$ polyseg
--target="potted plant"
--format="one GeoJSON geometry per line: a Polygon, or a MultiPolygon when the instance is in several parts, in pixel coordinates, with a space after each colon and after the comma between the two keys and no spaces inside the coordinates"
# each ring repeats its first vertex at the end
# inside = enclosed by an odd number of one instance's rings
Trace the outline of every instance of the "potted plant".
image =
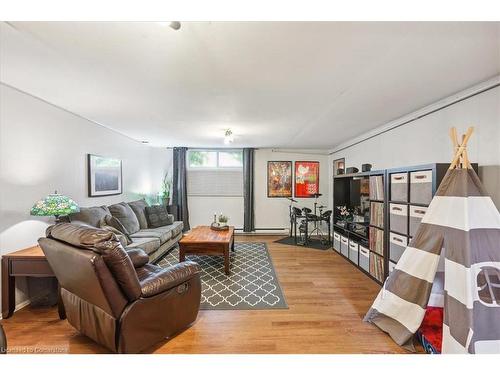
{"type": "Polygon", "coordinates": [[[162,183],[161,191],[160,194],[160,198],[162,202],[162,204],[167,205],[171,204],[170,203],[171,185],[172,184],[168,171],[167,171],[164,176],[162,183]]]}
{"type": "Polygon", "coordinates": [[[222,214],[220,214],[218,219],[219,223],[223,226],[226,226],[229,220],[230,219],[226,216],[222,214]]]}
{"type": "Polygon", "coordinates": [[[351,221],[352,221],[352,212],[345,206],[337,206],[337,208],[339,211],[340,222],[346,227],[348,222],[351,221]]]}

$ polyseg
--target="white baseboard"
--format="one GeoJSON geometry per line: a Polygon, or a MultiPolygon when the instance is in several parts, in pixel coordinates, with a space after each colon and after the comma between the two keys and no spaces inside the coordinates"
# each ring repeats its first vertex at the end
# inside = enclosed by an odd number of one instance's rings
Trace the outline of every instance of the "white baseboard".
{"type": "MultiPolygon", "coordinates": [[[[14,313],[29,305],[33,302],[42,297],[45,294],[42,292],[31,298],[29,298],[15,305],[14,313]]],[[[2,314],[0,312],[0,320],[4,319],[3,318],[2,314]]]]}
{"type": "Polygon", "coordinates": [[[235,235],[243,235],[247,236],[256,235],[286,235],[289,233],[289,229],[256,229],[255,231],[251,232],[249,232],[235,231],[235,235]]]}

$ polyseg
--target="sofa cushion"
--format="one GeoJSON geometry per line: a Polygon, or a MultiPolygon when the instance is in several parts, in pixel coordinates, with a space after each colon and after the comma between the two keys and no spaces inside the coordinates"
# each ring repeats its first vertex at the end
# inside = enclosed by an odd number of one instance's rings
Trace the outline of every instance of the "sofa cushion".
{"type": "Polygon", "coordinates": [[[156,205],[145,208],[149,228],[155,228],[164,226],[169,225],[173,223],[173,215],[169,215],[165,205],[156,205]]]}
{"type": "Polygon", "coordinates": [[[99,227],[99,223],[101,219],[107,215],[111,215],[109,209],[105,206],[97,206],[95,207],[80,207],[80,212],[74,213],[68,215],[70,222],[76,224],[81,223],[89,225],[95,227],[99,227]]]}
{"type": "Polygon", "coordinates": [[[111,226],[107,225],[101,225],[100,228],[101,229],[109,231],[115,234],[117,238],[120,242],[121,244],[124,248],[132,242],[128,237],[121,232],[115,228],[111,226]]]}
{"type": "Polygon", "coordinates": [[[151,237],[159,238],[161,243],[162,244],[166,242],[172,238],[174,238],[179,235],[182,231],[183,227],[183,222],[174,222],[173,224],[156,228],[153,228],[145,230],[141,230],[135,234],[131,235],[132,239],[136,238],[140,238],[151,237]]]}
{"type": "Polygon", "coordinates": [[[126,250],[134,248],[140,248],[144,250],[148,255],[152,253],[157,250],[160,246],[160,239],[158,238],[146,237],[144,238],[133,238],[133,242],[131,244],[126,247],[126,250]]]}
{"type": "Polygon", "coordinates": [[[132,239],[139,238],[146,238],[151,237],[160,239],[160,243],[162,244],[168,241],[172,236],[172,230],[170,229],[161,229],[166,227],[158,227],[160,228],[156,228],[141,230],[132,235],[131,234],[132,239]]]}
{"type": "Polygon", "coordinates": [[[120,233],[125,236],[127,240],[127,244],[131,244],[132,240],[127,230],[119,220],[111,215],[106,215],[99,223],[99,228],[101,228],[105,226],[109,226],[113,228],[120,233]]]}
{"type": "Polygon", "coordinates": [[[139,222],[140,228],[141,229],[147,229],[148,227],[148,223],[146,217],[146,212],[145,210],[148,205],[145,200],[146,199],[141,199],[136,201],[130,202],[128,202],[128,204],[131,208],[135,214],[139,222]]]}
{"type": "Polygon", "coordinates": [[[127,231],[130,235],[139,231],[140,229],[140,225],[136,215],[129,205],[124,202],[108,206],[109,211],[110,211],[112,216],[116,217],[123,225],[127,231]]]}
{"type": "Polygon", "coordinates": [[[181,221],[175,221],[172,225],[166,226],[170,228],[171,228],[172,233],[171,238],[173,238],[179,235],[183,230],[183,222],[181,221]]]}

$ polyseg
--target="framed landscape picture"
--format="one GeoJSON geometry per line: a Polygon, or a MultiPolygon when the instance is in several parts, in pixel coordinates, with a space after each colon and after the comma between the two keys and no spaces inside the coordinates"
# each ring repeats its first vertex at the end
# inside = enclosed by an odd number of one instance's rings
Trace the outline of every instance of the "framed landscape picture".
{"type": "Polygon", "coordinates": [[[267,194],[269,198],[292,197],[292,161],[268,161],[267,168],[267,194]]]}
{"type": "Polygon", "coordinates": [[[319,162],[315,161],[295,161],[295,197],[300,198],[308,198],[313,197],[313,194],[319,193],[319,162]]]}
{"type": "Polygon", "coordinates": [[[117,195],[122,193],[122,162],[118,159],[89,154],[87,159],[88,168],[88,193],[89,197],[93,197],[113,195],[117,195]]]}

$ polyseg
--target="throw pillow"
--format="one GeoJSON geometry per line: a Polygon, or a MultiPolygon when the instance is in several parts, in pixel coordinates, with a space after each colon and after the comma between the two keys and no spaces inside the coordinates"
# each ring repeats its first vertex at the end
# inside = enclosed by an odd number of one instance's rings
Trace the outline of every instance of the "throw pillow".
{"type": "Polygon", "coordinates": [[[133,242],[127,230],[120,221],[119,219],[110,215],[107,215],[104,219],[105,224],[103,225],[109,226],[114,228],[122,234],[127,238],[127,245],[133,242]]]}
{"type": "Polygon", "coordinates": [[[99,220],[105,216],[111,214],[106,206],[97,206],[95,207],[80,207],[80,211],[76,213],[73,213],[68,216],[69,222],[76,223],[84,223],[94,227],[98,227],[99,220]]]}
{"type": "Polygon", "coordinates": [[[115,228],[111,226],[105,225],[103,226],[101,226],[100,229],[106,230],[111,232],[114,233],[117,238],[121,244],[124,248],[132,242],[129,242],[127,236],[126,236],[115,228]]]}
{"type": "Polygon", "coordinates": [[[123,225],[127,230],[128,234],[134,234],[140,230],[140,225],[136,215],[129,205],[124,202],[120,202],[122,203],[115,204],[108,207],[109,210],[112,216],[118,219],[123,225]]]}
{"type": "Polygon", "coordinates": [[[148,205],[145,200],[146,199],[141,199],[136,201],[130,202],[128,202],[128,204],[135,214],[138,220],[140,227],[140,229],[146,229],[148,228],[148,224],[146,216],[145,209],[148,205]]]}
{"type": "Polygon", "coordinates": [[[173,215],[169,215],[165,206],[161,205],[154,205],[156,206],[147,207],[145,208],[149,226],[151,228],[155,228],[173,224],[173,215]]]}

